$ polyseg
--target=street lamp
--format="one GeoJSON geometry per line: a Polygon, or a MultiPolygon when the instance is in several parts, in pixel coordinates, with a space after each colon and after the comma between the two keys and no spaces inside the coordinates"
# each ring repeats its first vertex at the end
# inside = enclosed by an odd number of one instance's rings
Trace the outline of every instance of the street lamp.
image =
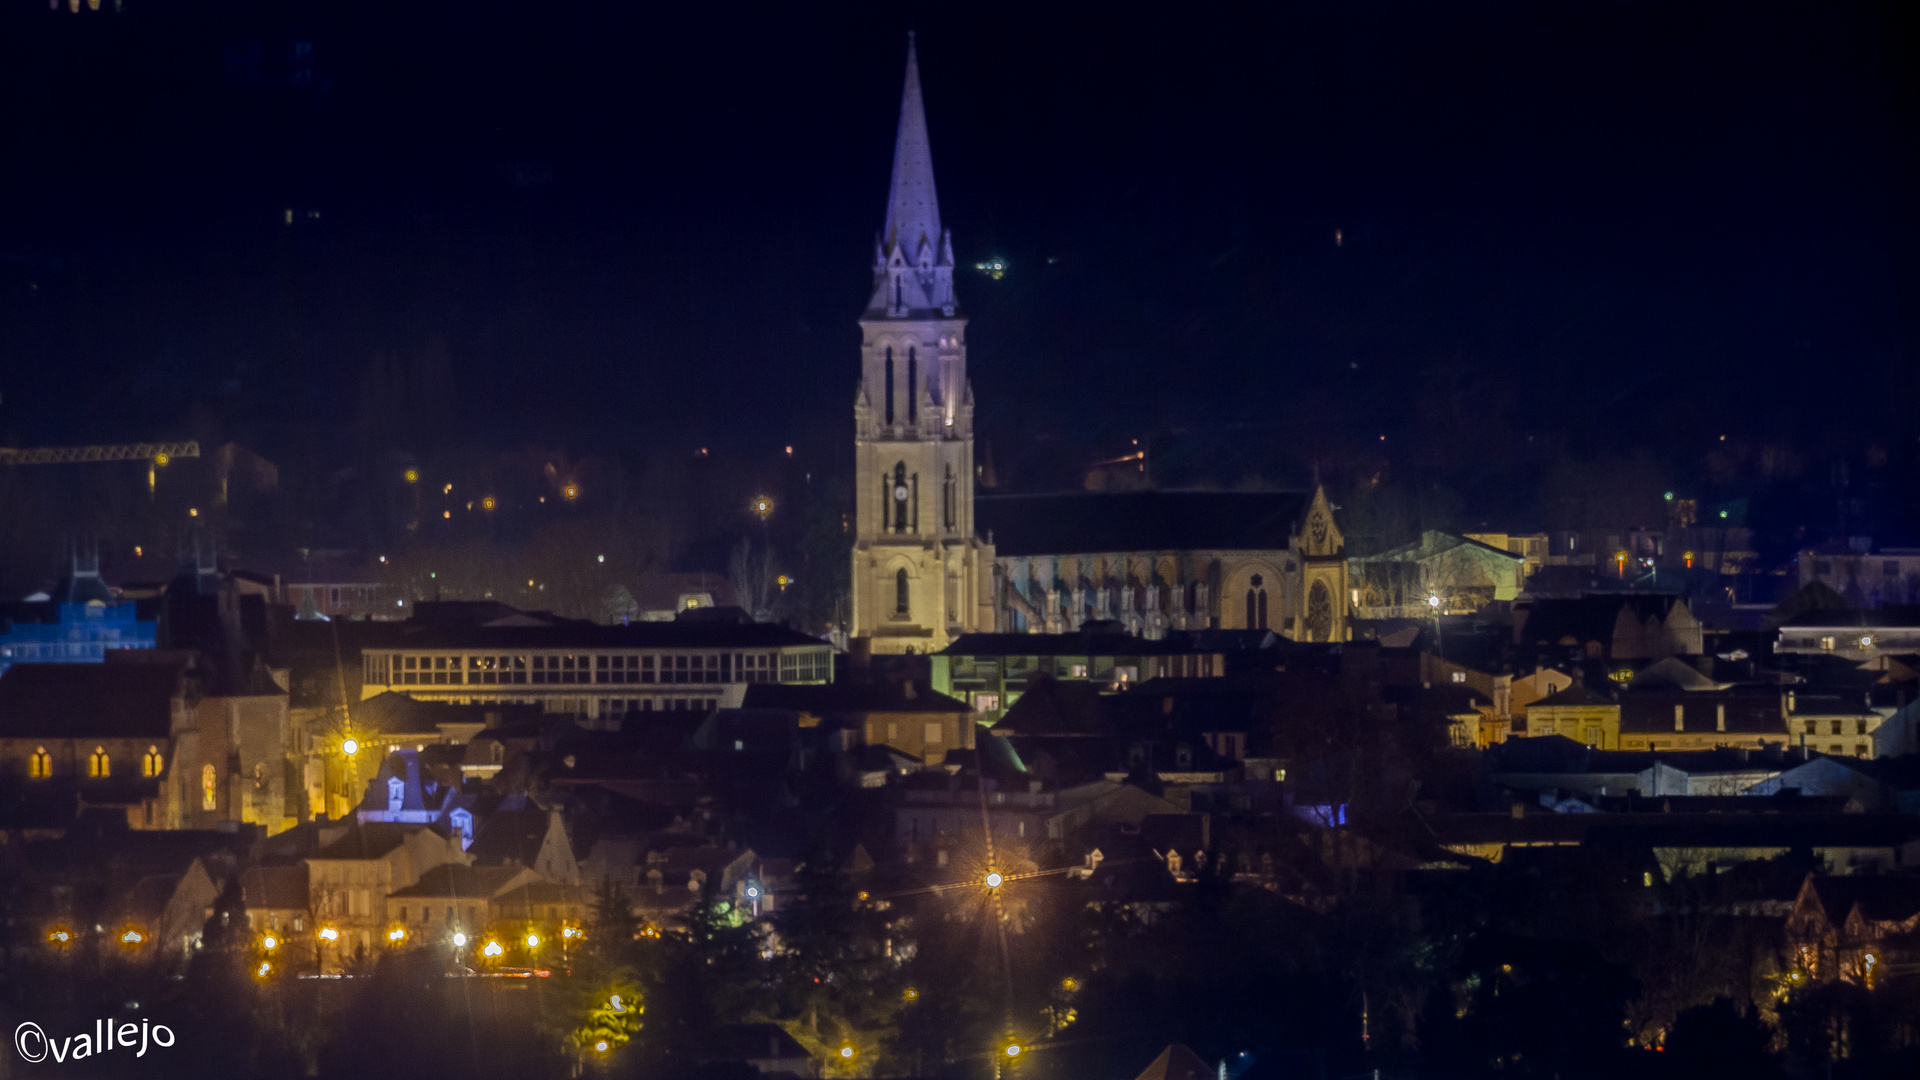
{"type": "Polygon", "coordinates": [[[984,882],[987,887],[992,890],[996,890],[1003,884],[1004,878],[997,870],[990,869],[984,878],[984,882]]]}
{"type": "Polygon", "coordinates": [[[358,741],[351,737],[347,737],[342,744],[342,750],[344,754],[350,757],[357,754],[359,747],[358,741]]]}
{"type": "Polygon", "coordinates": [[[270,951],[276,948],[279,942],[277,938],[272,934],[268,934],[263,939],[262,944],[264,949],[270,951]]]}
{"type": "Polygon", "coordinates": [[[540,943],[540,939],[536,933],[529,933],[526,938],[526,943],[529,949],[537,949],[540,943]]]}
{"type": "Polygon", "coordinates": [[[452,937],[452,943],[457,948],[464,948],[468,942],[468,937],[464,932],[456,931],[452,937]]]}

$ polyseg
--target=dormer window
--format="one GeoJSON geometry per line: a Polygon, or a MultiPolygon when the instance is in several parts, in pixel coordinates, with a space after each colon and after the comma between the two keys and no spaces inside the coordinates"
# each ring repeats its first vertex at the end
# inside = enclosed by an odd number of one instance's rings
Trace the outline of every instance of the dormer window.
{"type": "Polygon", "coordinates": [[[405,799],[405,781],[398,777],[390,777],[387,783],[387,799],[389,812],[397,812],[403,808],[405,799]]]}

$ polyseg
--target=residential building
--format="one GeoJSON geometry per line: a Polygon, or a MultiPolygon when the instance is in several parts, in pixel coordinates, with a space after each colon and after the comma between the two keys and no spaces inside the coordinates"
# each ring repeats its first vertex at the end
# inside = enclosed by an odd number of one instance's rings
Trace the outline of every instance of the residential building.
{"type": "Polygon", "coordinates": [[[1835,694],[1816,694],[1790,689],[1786,694],[1786,725],[1793,744],[1833,755],[1847,755],[1859,758],[1877,757],[1876,744],[1885,714],[1872,708],[1864,695],[1858,699],[1835,694]]]}
{"type": "Polygon", "coordinates": [[[749,686],[744,707],[796,712],[799,728],[816,728],[825,724],[853,731],[864,745],[886,747],[912,755],[928,766],[942,765],[950,751],[974,749],[977,725],[972,711],[966,702],[906,680],[902,682],[840,683],[824,686],[791,686],[768,684],[749,686]]]}
{"type": "Polygon", "coordinates": [[[1577,684],[1534,702],[1526,707],[1526,734],[1530,738],[1560,735],[1596,749],[1620,750],[1621,706],[1611,695],[1577,684]]]}
{"type": "Polygon", "coordinates": [[[1545,532],[1532,534],[1479,532],[1464,534],[1465,538],[1520,557],[1522,579],[1530,578],[1544,565],[1549,549],[1549,538],[1545,532]]]}
{"type": "Polygon", "coordinates": [[[1514,604],[1514,642],[1519,648],[1570,659],[1655,660],[1671,656],[1700,656],[1704,651],[1703,628],[1684,599],[1676,595],[1641,593],[1588,593],[1577,598],[1524,599],[1514,604]]]}
{"type": "Polygon", "coordinates": [[[1851,537],[1845,542],[1800,551],[1796,558],[1799,583],[1803,586],[1816,580],[1829,587],[1856,607],[1876,608],[1895,605],[1920,605],[1920,547],[1877,547],[1870,537],[1851,537]]]}
{"type": "Polygon", "coordinates": [[[1851,982],[1871,987],[1901,968],[1910,970],[1914,958],[1912,935],[1920,926],[1920,876],[1808,875],[1784,927],[1789,957],[1797,970],[1812,979],[1851,982]]]}
{"type": "Polygon", "coordinates": [[[930,660],[933,690],[969,703],[984,725],[997,721],[1015,704],[1031,679],[1042,675],[1065,682],[1086,682],[1103,692],[1120,692],[1153,678],[1218,678],[1226,673],[1225,653],[1189,634],[1176,634],[1153,641],[1122,632],[1115,623],[1088,623],[1071,633],[985,633],[964,635],[930,660]]]}
{"type": "MultiPolygon", "coordinates": [[[[528,888],[547,884],[537,871],[524,866],[476,866],[445,862],[426,870],[416,881],[387,892],[381,912],[384,941],[396,926],[415,942],[437,943],[460,931],[476,942],[504,922],[544,921],[525,918],[528,888]],[[497,908],[495,903],[509,897],[520,900],[497,908]]],[[[555,906],[569,908],[563,901],[555,906]]]]}
{"type": "Polygon", "coordinates": [[[1738,684],[1713,681],[1685,662],[1670,657],[1635,673],[1621,696],[1620,747],[1627,750],[1704,750],[1719,747],[1762,748],[1787,745],[1786,700],[1777,686],[1770,684],[1738,684]]]}
{"type": "Polygon", "coordinates": [[[312,896],[306,863],[287,865],[252,865],[239,875],[249,927],[256,934],[271,933],[283,938],[294,934],[304,940],[311,927],[312,896]]]}
{"type": "Polygon", "coordinates": [[[431,868],[449,864],[467,865],[470,861],[457,839],[428,825],[354,823],[345,833],[304,860],[308,873],[313,916],[323,931],[323,964],[334,965],[360,950],[370,950],[387,939],[387,897],[418,882],[431,868]],[[336,937],[324,940],[324,930],[332,930],[336,937]]]}
{"type": "Polygon", "coordinates": [[[1887,607],[1871,610],[1811,610],[1792,617],[1779,627],[1774,649],[1778,654],[1831,655],[1861,663],[1920,653],[1920,606],[1887,607]]]}

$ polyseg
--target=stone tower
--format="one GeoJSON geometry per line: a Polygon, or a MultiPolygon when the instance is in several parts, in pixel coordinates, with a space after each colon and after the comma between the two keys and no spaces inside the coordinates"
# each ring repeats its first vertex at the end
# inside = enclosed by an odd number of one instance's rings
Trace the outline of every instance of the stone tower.
{"type": "Polygon", "coordinates": [[[862,318],[862,369],[854,406],[856,450],[856,533],[852,556],[852,635],[866,639],[873,653],[938,652],[958,634],[992,627],[991,550],[974,535],[973,396],[966,369],[965,328],[954,290],[955,266],[950,234],[941,227],[915,48],[911,34],[885,223],[875,247],[873,292],[862,318]]]}

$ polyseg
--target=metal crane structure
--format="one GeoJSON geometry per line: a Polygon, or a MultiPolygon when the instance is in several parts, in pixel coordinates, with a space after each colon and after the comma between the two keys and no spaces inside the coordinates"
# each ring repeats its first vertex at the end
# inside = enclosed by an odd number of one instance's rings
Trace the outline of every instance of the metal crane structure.
{"type": "Polygon", "coordinates": [[[199,442],[190,441],[60,447],[20,448],[0,447],[0,466],[54,464],[98,463],[122,461],[145,461],[148,465],[148,483],[150,494],[156,485],[156,469],[178,458],[197,458],[201,456],[199,442]]]}

